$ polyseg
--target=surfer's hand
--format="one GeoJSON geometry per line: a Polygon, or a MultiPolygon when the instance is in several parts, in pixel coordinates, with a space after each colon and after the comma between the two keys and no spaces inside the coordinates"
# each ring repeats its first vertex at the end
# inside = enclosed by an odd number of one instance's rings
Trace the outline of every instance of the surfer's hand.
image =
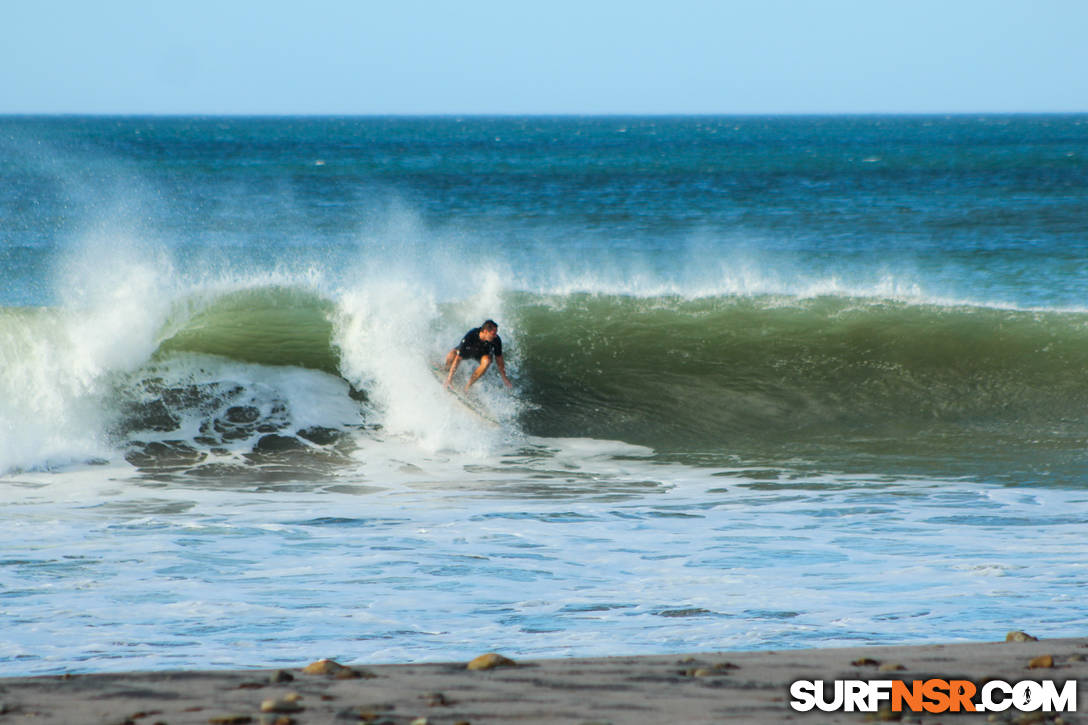
{"type": "Polygon", "coordinates": [[[505,378],[504,377],[503,381],[506,387],[511,389],[513,388],[513,384],[512,383],[509,379],[505,378]]]}

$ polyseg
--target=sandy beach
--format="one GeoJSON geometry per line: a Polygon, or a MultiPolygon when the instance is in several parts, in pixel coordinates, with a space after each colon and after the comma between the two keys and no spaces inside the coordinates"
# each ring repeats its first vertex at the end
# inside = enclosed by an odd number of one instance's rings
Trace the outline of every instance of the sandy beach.
{"type": "MultiPolygon", "coordinates": [[[[926,680],[932,678],[984,681],[1078,680],[1078,704],[1085,702],[1084,682],[1088,682],[1088,638],[893,647],[889,646],[750,652],[723,652],[653,656],[507,661],[495,657],[478,661],[485,669],[470,669],[467,662],[383,665],[319,661],[288,670],[180,671],[50,676],[0,680],[0,723],[34,723],[172,725],[248,723],[315,725],[328,723],[381,722],[402,725],[517,723],[775,723],[784,721],[848,723],[893,719],[893,713],[797,713],[790,709],[790,683],[796,680],[926,680]]],[[[900,722],[1042,722],[1084,722],[1077,713],[1026,713],[1010,710],[999,714],[903,714],[900,722]]]]}

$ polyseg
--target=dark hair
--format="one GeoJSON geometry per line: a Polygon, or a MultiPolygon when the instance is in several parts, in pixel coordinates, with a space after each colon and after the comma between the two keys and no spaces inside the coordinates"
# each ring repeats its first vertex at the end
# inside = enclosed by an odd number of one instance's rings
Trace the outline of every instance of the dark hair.
{"type": "Polygon", "coordinates": [[[486,330],[492,330],[497,331],[498,327],[497,323],[490,319],[482,322],[481,329],[486,330]]]}

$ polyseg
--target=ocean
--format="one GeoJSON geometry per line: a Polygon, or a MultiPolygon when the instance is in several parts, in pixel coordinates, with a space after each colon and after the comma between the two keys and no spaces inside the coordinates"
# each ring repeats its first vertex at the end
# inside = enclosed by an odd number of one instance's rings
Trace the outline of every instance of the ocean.
{"type": "Polygon", "coordinates": [[[1016,628],[1044,637],[1084,635],[1088,557],[1088,115],[970,116],[457,118],[0,117],[0,675],[292,666],[326,656],[349,662],[447,662],[494,650],[524,658],[993,640],[1016,628]],[[490,371],[469,394],[500,426],[487,425],[441,388],[430,367],[487,317],[499,323],[512,390],[490,371]]]}

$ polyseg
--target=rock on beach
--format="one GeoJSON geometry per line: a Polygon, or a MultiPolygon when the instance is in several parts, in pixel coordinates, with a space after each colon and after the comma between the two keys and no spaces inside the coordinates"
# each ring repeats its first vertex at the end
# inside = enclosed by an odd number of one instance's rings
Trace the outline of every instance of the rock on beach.
{"type": "Polygon", "coordinates": [[[485,670],[489,670],[500,667],[508,667],[517,666],[514,661],[497,653],[492,652],[481,655],[468,662],[467,669],[475,671],[485,670]]]}

